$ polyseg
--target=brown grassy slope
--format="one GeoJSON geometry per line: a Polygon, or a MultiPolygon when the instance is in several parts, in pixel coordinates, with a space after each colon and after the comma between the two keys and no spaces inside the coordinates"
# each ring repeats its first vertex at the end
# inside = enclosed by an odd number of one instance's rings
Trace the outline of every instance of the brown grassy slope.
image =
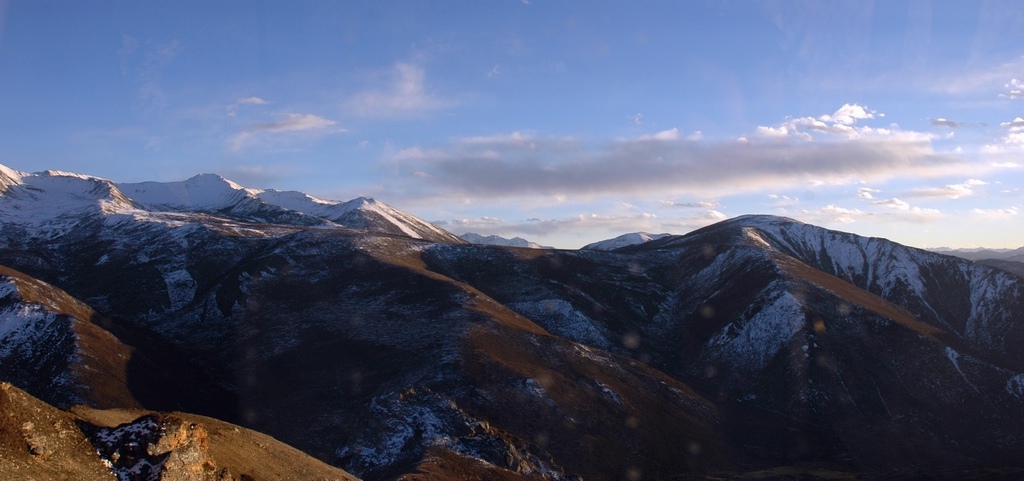
{"type": "MultiPolygon", "coordinates": [[[[201,428],[203,442],[214,465],[214,473],[225,469],[237,479],[242,479],[246,476],[255,480],[329,480],[348,481],[358,479],[344,471],[326,464],[267,435],[208,417],[186,413],[176,412],[159,416],[167,425],[176,428],[180,426],[197,426],[201,428]]],[[[90,424],[101,427],[114,427],[154,413],[134,410],[99,410],[80,406],[72,410],[77,416],[90,424]]]]}
{"type": "Polygon", "coordinates": [[[82,481],[101,480],[108,481],[113,479],[112,473],[102,462],[95,449],[76,425],[74,416],[44,403],[8,383],[0,383],[0,478],[11,481],[28,480],[82,481]]]}
{"type": "Polygon", "coordinates": [[[157,445],[146,449],[159,453],[169,453],[162,479],[223,479],[349,481],[357,479],[340,469],[332,467],[266,435],[207,417],[183,413],[162,414],[139,410],[100,410],[79,406],[68,412],[59,410],[29,395],[9,383],[0,383],[0,479],[15,481],[54,480],[83,481],[115,479],[113,474],[97,454],[97,450],[82,431],[98,427],[112,427],[131,422],[143,416],[153,416],[160,420],[164,433],[157,445]],[[202,465],[193,466],[186,463],[190,458],[202,460],[202,465]]]}

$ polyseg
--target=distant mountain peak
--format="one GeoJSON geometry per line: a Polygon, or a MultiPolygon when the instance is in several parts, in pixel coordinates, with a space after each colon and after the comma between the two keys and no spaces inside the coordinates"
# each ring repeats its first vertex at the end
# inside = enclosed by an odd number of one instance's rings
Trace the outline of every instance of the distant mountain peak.
{"type": "Polygon", "coordinates": [[[588,244],[581,248],[585,250],[599,250],[608,251],[629,246],[637,245],[670,236],[668,233],[654,234],[643,232],[634,232],[620,235],[614,238],[588,244]]]}
{"type": "Polygon", "coordinates": [[[541,249],[551,249],[551,247],[544,246],[520,237],[507,238],[495,235],[489,235],[485,236],[472,232],[468,232],[459,236],[462,239],[472,244],[491,245],[528,248],[541,249]]]}

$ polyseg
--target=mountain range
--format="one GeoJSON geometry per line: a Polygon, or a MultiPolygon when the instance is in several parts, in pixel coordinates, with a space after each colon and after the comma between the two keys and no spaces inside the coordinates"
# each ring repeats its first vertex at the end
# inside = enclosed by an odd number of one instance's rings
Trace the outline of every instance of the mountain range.
{"type": "Polygon", "coordinates": [[[209,173],[182,182],[125,184],[67,172],[24,173],[0,166],[0,373],[4,410],[0,446],[5,478],[36,479],[83,465],[70,479],[177,479],[301,479],[831,479],[1018,479],[1024,471],[1024,278],[991,266],[773,216],[739,216],[678,237],[670,235],[611,249],[556,250],[474,244],[375,200],[326,201],[295,192],[249,189],[209,173]]]}

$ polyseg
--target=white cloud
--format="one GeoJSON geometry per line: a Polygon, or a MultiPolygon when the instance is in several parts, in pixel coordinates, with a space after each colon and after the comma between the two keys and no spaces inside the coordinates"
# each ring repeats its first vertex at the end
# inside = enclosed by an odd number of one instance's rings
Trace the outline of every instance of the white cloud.
{"type": "Polygon", "coordinates": [[[784,138],[789,136],[789,131],[788,127],[784,126],[776,127],[758,126],[755,131],[755,134],[766,137],[775,138],[784,138]]]}
{"type": "MultiPolygon", "coordinates": [[[[312,114],[305,114],[287,113],[283,119],[277,122],[252,124],[230,138],[229,143],[232,150],[237,152],[249,146],[263,136],[270,134],[276,134],[300,132],[323,132],[337,123],[332,120],[312,114]]],[[[337,131],[344,131],[343,128],[337,131]]]]}
{"type": "Polygon", "coordinates": [[[891,198],[889,199],[881,200],[873,202],[870,204],[901,210],[910,210],[910,204],[897,198],[891,198]]]}
{"type": "Polygon", "coordinates": [[[858,195],[857,193],[858,198],[867,199],[874,199],[873,194],[881,192],[881,190],[864,187],[860,187],[862,188],[858,188],[858,195]]]}
{"type": "Polygon", "coordinates": [[[800,203],[800,198],[792,197],[785,195],[772,194],[767,197],[773,201],[772,206],[782,208],[797,205],[800,203]]]}
{"type": "Polygon", "coordinates": [[[974,195],[976,187],[988,185],[987,182],[976,179],[971,179],[959,184],[950,184],[940,187],[925,188],[912,190],[906,194],[909,196],[915,197],[938,198],[957,199],[974,195]]]}
{"type": "Polygon", "coordinates": [[[1008,128],[1012,132],[1019,132],[1024,131],[1024,118],[1017,117],[1012,121],[999,123],[1001,127],[1008,128]]]}
{"type": "Polygon", "coordinates": [[[259,97],[251,96],[253,97],[249,97],[238,99],[235,103],[238,105],[265,105],[269,103],[267,101],[259,97]]]}
{"type": "Polygon", "coordinates": [[[1002,97],[1012,99],[1019,99],[1024,98],[1024,83],[1016,78],[1012,78],[1010,82],[1004,85],[1006,92],[999,95],[1002,97]]]}
{"type": "Polygon", "coordinates": [[[802,211],[805,216],[813,219],[813,222],[846,224],[855,222],[869,214],[857,209],[850,209],[841,207],[831,204],[813,211],[806,210],[802,211]]]}
{"type": "Polygon", "coordinates": [[[939,118],[933,119],[929,122],[934,126],[939,126],[953,128],[957,128],[962,127],[966,125],[965,123],[953,121],[945,118],[939,118]]]}
{"type": "Polygon", "coordinates": [[[1020,212],[1016,206],[1002,209],[984,209],[976,208],[971,210],[972,214],[986,218],[1005,218],[1015,216],[1020,212]]]}
{"type": "Polygon", "coordinates": [[[238,107],[248,105],[265,105],[269,103],[267,101],[259,97],[251,96],[253,97],[240,98],[230,105],[227,108],[228,115],[231,117],[235,117],[237,113],[238,107]]]}
{"type": "Polygon", "coordinates": [[[833,122],[838,124],[850,126],[855,124],[858,120],[871,119],[875,118],[876,111],[870,110],[860,105],[846,103],[831,115],[824,115],[818,118],[824,122],[833,122]]]}
{"type": "Polygon", "coordinates": [[[454,101],[442,98],[426,90],[425,73],[422,67],[410,63],[398,62],[393,67],[390,73],[390,87],[385,89],[371,89],[360,92],[351,97],[346,104],[347,109],[358,116],[378,118],[396,118],[415,117],[454,106],[454,101]]]}
{"type": "Polygon", "coordinates": [[[699,208],[714,209],[722,206],[716,201],[679,202],[664,200],[660,203],[666,207],[695,208],[699,208]]]}
{"type": "Polygon", "coordinates": [[[755,134],[765,138],[780,139],[791,137],[806,141],[812,141],[818,133],[843,138],[882,137],[901,138],[908,141],[913,140],[926,141],[931,140],[933,136],[926,133],[910,131],[904,131],[894,124],[887,128],[879,128],[867,126],[858,126],[857,123],[862,120],[884,117],[884,115],[861,105],[846,103],[835,112],[815,117],[809,117],[788,118],[777,127],[767,126],[758,126],[755,130],[755,134]]]}
{"type": "Polygon", "coordinates": [[[885,215],[897,218],[902,221],[922,223],[937,220],[943,216],[939,210],[927,208],[922,208],[917,206],[913,206],[906,202],[897,198],[892,198],[874,202],[871,204],[886,208],[889,212],[885,215]]]}
{"type": "Polygon", "coordinates": [[[651,135],[646,135],[638,137],[637,140],[644,141],[656,140],[659,141],[671,141],[680,139],[680,133],[677,127],[672,129],[661,131],[651,135]]]}

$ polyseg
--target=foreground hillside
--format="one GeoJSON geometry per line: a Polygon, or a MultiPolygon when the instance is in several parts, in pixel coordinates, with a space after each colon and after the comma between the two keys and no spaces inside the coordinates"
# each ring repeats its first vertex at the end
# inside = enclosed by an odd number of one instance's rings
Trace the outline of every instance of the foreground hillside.
{"type": "Polygon", "coordinates": [[[1024,460],[1024,356],[1024,279],[987,266],[771,216],[743,216],[682,236],[668,236],[614,250],[566,251],[471,245],[421,220],[372,200],[324,201],[299,194],[252,190],[206,175],[178,184],[117,184],[103,179],[59,172],[28,174],[2,168],[0,177],[0,342],[0,377],[56,408],[185,411],[236,423],[274,437],[364,479],[638,479],[769,478],[796,474],[825,479],[866,473],[891,479],[971,475],[1012,478],[1024,460]]]}

